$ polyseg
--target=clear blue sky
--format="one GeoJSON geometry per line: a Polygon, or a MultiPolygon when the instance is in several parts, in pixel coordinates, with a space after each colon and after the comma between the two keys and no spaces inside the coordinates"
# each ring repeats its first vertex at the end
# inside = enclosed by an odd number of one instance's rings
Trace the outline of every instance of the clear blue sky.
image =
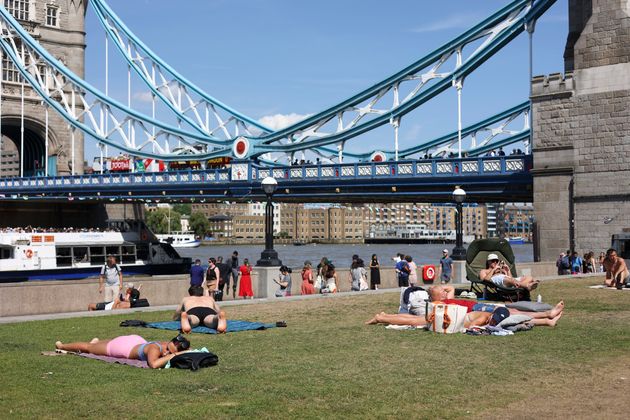
{"type": "MultiPolygon", "coordinates": [[[[315,113],[348,97],[401,69],[469,28],[507,3],[499,0],[448,0],[444,1],[392,0],[387,2],[375,0],[329,0],[307,1],[283,0],[109,0],[109,5],[143,41],[182,74],[213,96],[256,120],[267,116],[295,114],[304,115],[315,113]]],[[[470,124],[526,100],[529,91],[527,36],[523,34],[465,80],[463,94],[463,124],[470,124]]],[[[457,115],[455,90],[449,90],[403,119],[400,135],[402,148],[456,129],[457,115]]],[[[534,75],[563,72],[563,52],[567,30],[567,0],[559,0],[538,23],[534,37],[534,75]]],[[[104,90],[104,34],[92,11],[88,11],[87,23],[86,80],[104,90]]],[[[126,103],[126,68],[111,48],[110,94],[126,103]]],[[[393,148],[392,128],[381,128],[375,133],[351,141],[348,150],[364,150],[383,143],[385,148],[393,148]]],[[[140,82],[136,78],[132,83],[135,98],[143,97],[140,82]]],[[[134,99],[134,106],[142,110],[149,109],[140,99],[134,99]]],[[[86,158],[96,155],[94,147],[86,144],[86,158]]]]}

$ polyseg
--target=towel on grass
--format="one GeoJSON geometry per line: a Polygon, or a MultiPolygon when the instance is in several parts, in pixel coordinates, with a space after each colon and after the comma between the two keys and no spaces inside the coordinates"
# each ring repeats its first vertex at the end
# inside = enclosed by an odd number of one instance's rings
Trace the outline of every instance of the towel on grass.
{"type": "MultiPolygon", "coordinates": [[[[236,320],[227,320],[227,327],[226,332],[235,332],[253,330],[263,330],[276,327],[276,323],[265,323],[236,320]]],[[[179,331],[181,327],[180,321],[167,321],[165,322],[157,322],[147,323],[144,327],[151,328],[179,331]]],[[[192,333],[217,334],[217,330],[202,326],[198,326],[192,329],[192,333]]]]}
{"type": "Polygon", "coordinates": [[[589,288],[594,289],[598,289],[617,290],[629,290],[630,292],[630,288],[625,287],[621,289],[616,289],[616,287],[611,287],[604,285],[600,285],[602,284],[598,285],[589,286],[589,288]]]}
{"type": "Polygon", "coordinates": [[[42,351],[41,354],[47,356],[52,356],[73,355],[82,357],[87,358],[99,360],[109,363],[114,363],[126,365],[134,367],[143,368],[149,368],[147,362],[135,359],[117,358],[107,356],[97,355],[86,353],[56,350],[57,351],[42,351]]]}

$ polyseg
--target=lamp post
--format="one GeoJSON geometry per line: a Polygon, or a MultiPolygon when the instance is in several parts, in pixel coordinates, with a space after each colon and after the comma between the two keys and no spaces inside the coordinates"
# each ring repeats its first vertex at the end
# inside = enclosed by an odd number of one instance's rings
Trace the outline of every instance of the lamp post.
{"type": "Polygon", "coordinates": [[[466,260],[466,250],[463,246],[463,217],[462,204],[465,200],[466,196],[466,192],[458,186],[457,186],[453,192],[452,195],[453,200],[456,204],[456,245],[452,253],[452,260],[466,260]]]}
{"type": "Polygon", "coordinates": [[[262,180],[262,188],[266,195],[267,199],[265,210],[265,250],[261,252],[261,257],[257,262],[257,266],[270,267],[277,266],[281,266],[282,262],[278,258],[278,254],[273,248],[273,213],[274,211],[272,201],[272,196],[277,186],[277,181],[272,177],[267,177],[262,180]]]}

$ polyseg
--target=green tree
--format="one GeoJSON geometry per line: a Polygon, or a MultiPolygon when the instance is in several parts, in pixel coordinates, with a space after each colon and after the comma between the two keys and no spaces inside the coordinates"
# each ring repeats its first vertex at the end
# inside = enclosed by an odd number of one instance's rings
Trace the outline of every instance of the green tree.
{"type": "Polygon", "coordinates": [[[192,207],[190,203],[183,203],[181,204],[174,204],[171,209],[183,215],[187,215],[190,216],[192,212],[192,207]]]}
{"type": "Polygon", "coordinates": [[[195,212],[190,216],[189,223],[190,229],[195,232],[195,234],[203,238],[210,229],[210,223],[204,214],[200,212],[195,212]]]}
{"type": "Polygon", "coordinates": [[[178,212],[164,208],[158,208],[156,211],[148,212],[146,218],[146,223],[153,232],[157,234],[162,234],[169,233],[169,216],[170,218],[170,231],[177,231],[181,230],[181,216],[178,212]]]}

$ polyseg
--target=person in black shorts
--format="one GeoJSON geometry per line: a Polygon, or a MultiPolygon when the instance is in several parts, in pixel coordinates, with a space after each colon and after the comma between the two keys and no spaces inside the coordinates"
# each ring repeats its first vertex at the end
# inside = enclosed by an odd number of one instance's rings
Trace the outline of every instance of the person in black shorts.
{"type": "Polygon", "coordinates": [[[189,296],[184,298],[176,310],[173,317],[174,321],[180,319],[182,332],[186,333],[190,333],[192,329],[197,326],[204,326],[208,328],[215,329],[219,333],[224,333],[227,327],[226,313],[221,310],[212,296],[205,296],[202,287],[192,285],[189,289],[189,296]]]}
{"type": "Polygon", "coordinates": [[[227,291],[229,294],[229,278],[232,274],[231,264],[225,263],[223,261],[223,257],[219,256],[217,259],[217,263],[216,265],[219,270],[219,276],[220,274],[219,283],[219,287],[220,293],[215,294],[215,301],[222,301],[224,291],[224,287],[225,287],[227,283],[227,291]]]}

